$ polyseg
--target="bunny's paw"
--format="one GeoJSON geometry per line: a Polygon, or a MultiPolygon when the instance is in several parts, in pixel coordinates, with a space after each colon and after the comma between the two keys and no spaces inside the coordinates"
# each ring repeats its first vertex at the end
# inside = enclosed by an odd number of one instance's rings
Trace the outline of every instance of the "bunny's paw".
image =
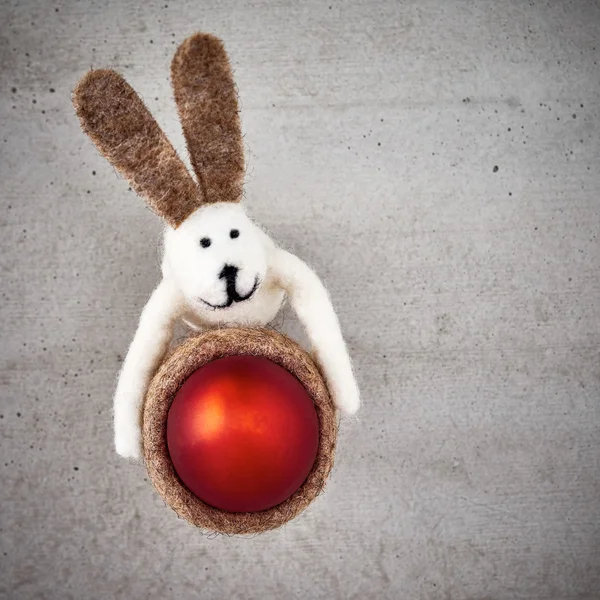
{"type": "Polygon", "coordinates": [[[340,386],[334,389],[333,398],[335,404],[340,411],[346,415],[351,416],[357,413],[360,407],[360,395],[358,387],[355,382],[352,381],[345,385],[340,386]]]}
{"type": "Polygon", "coordinates": [[[125,429],[121,427],[115,430],[115,447],[117,454],[124,458],[135,459],[139,459],[143,456],[142,449],[142,442],[140,429],[136,427],[132,427],[125,429]]]}

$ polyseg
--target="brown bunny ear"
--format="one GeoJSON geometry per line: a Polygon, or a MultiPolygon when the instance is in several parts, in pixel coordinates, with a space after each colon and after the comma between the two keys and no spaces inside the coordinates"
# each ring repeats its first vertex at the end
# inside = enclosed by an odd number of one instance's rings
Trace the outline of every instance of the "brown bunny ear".
{"type": "Polygon", "coordinates": [[[111,70],[92,70],[83,77],[74,91],[73,102],[82,127],[109,162],[124,175],[136,192],[144,198],[152,209],[172,226],[176,227],[203,202],[196,184],[172,146],[140,98],[126,81],[117,73],[111,70]]]}
{"type": "Polygon", "coordinates": [[[171,71],[174,93],[191,161],[203,192],[205,202],[237,202],[243,197],[244,155],[237,101],[237,96],[230,64],[222,42],[212,35],[197,33],[184,41],[177,50],[171,65],[171,71]]]}

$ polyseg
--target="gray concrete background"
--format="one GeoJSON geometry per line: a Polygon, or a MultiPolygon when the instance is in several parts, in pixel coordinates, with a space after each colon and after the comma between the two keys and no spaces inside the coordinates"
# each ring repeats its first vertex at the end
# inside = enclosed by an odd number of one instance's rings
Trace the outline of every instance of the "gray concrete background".
{"type": "MultiPolygon", "coordinates": [[[[0,0],[0,59],[1,347],[0,354],[1,530],[0,597],[14,599],[294,598],[461,599],[600,599],[600,128],[600,5],[596,2],[406,1],[143,2],[94,0],[41,2],[0,0]],[[195,30],[211,31],[225,39],[239,83],[249,164],[247,199],[257,220],[318,270],[333,295],[356,365],[365,403],[358,420],[343,422],[336,468],[325,495],[286,529],[253,539],[207,538],[174,516],[153,492],[141,466],[118,459],[112,449],[111,397],[120,361],[135,330],[138,314],[158,277],[159,223],[79,131],[68,94],[88,67],[114,66],[127,76],[180,150],[184,147],[167,78],[174,46],[195,30]]],[[[297,335],[299,327],[288,314],[283,329],[297,335]]]]}

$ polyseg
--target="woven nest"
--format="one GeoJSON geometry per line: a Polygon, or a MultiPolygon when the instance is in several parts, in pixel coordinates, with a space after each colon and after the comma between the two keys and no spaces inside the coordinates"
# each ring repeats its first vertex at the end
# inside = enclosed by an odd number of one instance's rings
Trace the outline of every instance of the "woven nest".
{"type": "Polygon", "coordinates": [[[143,414],[143,436],[145,461],[150,478],[159,495],[181,517],[202,529],[225,534],[257,534],[279,527],[301,513],[322,490],[333,465],[337,433],[337,415],[320,372],[307,352],[289,338],[272,330],[243,328],[227,328],[208,332],[189,338],[166,359],[153,379],[146,396],[143,414]],[[171,403],[184,382],[199,368],[214,360],[233,355],[250,355],[264,357],[284,367],[302,383],[314,402],[319,424],[319,447],[314,465],[303,485],[289,498],[279,505],[263,511],[250,513],[230,513],[213,507],[203,502],[185,486],[176,473],[168,451],[166,435],[167,417],[171,403]]]}

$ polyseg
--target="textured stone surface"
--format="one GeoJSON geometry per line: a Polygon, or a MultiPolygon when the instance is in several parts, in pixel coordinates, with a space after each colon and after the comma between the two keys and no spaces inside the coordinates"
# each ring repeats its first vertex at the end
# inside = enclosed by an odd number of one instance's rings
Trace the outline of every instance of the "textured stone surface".
{"type": "MultiPolygon", "coordinates": [[[[362,2],[116,1],[45,2],[0,0],[0,319],[2,334],[0,353],[0,597],[14,599],[253,598],[535,600],[597,599],[600,588],[600,73],[600,8],[597,2],[448,2],[443,0],[362,2]],[[211,31],[226,40],[239,87],[249,168],[246,196],[254,215],[281,242],[313,265],[331,290],[351,349],[365,401],[358,419],[342,423],[336,466],[326,493],[308,511],[281,531],[250,539],[204,537],[168,510],[153,492],[142,467],[119,459],[112,449],[111,398],[120,361],[135,330],[138,314],[157,279],[160,224],[80,133],[68,93],[89,66],[115,68],[126,74],[180,151],[184,145],[168,83],[169,63],[176,44],[195,30],[211,31]]],[[[297,322],[287,313],[282,329],[299,337],[297,322]]]]}

